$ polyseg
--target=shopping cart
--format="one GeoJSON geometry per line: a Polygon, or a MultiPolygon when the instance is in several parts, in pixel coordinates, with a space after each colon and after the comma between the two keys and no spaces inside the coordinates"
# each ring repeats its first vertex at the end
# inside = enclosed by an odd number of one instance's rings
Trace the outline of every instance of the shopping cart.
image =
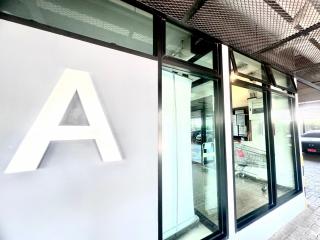
{"type": "MultiPolygon", "coordinates": [[[[235,172],[235,176],[242,178],[248,177],[246,178],[253,178],[265,182],[267,181],[266,160],[266,154],[265,150],[262,150],[254,147],[239,143],[234,143],[234,152],[235,172]]],[[[267,184],[264,184],[261,189],[264,193],[267,189],[267,184]]]]}

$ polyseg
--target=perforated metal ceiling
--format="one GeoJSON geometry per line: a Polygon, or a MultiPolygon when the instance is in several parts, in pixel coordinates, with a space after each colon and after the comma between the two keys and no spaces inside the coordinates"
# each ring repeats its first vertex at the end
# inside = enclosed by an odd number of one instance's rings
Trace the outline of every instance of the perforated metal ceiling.
{"type": "Polygon", "coordinates": [[[182,20],[184,16],[185,16],[187,12],[192,6],[194,2],[194,0],[182,0],[184,1],[178,0],[137,0],[164,13],[167,15],[172,17],[178,20],[182,20]]]}
{"type": "Polygon", "coordinates": [[[186,23],[211,35],[225,43],[260,60],[264,61],[277,66],[281,69],[314,82],[320,81],[320,0],[182,0],[178,1],[160,0],[138,0],[178,20],[186,23]]]}

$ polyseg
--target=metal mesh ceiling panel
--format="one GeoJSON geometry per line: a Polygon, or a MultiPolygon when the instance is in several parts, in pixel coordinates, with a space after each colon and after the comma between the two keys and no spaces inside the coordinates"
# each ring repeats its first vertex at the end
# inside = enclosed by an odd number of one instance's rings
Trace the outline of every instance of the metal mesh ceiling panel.
{"type": "Polygon", "coordinates": [[[271,63],[287,69],[293,71],[301,69],[307,68],[315,64],[320,62],[320,29],[312,31],[309,35],[298,37],[292,40],[282,44],[278,47],[265,52],[260,54],[262,58],[271,63]]]}
{"type": "Polygon", "coordinates": [[[139,1],[164,13],[167,15],[172,17],[178,20],[182,20],[182,19],[190,8],[194,2],[194,0],[182,0],[184,1],[178,0],[139,0],[139,1]]]}
{"type": "Polygon", "coordinates": [[[300,72],[299,75],[301,78],[306,79],[311,82],[315,84],[320,86],[320,67],[318,64],[318,67],[310,68],[311,69],[306,69],[300,72]]]}
{"type": "Polygon", "coordinates": [[[320,0],[193,0],[167,1],[139,0],[142,2],[180,21],[182,20],[186,23],[209,34],[240,51],[252,56],[256,58],[277,66],[281,69],[291,73],[295,73],[300,77],[304,76],[313,80],[319,77],[317,71],[309,71],[311,69],[320,67],[320,0]]]}
{"type": "Polygon", "coordinates": [[[189,23],[194,26],[220,39],[224,42],[240,50],[251,54],[275,42],[292,34],[296,33],[297,30],[290,28],[290,24],[281,16],[274,11],[268,4],[263,1],[255,0],[243,0],[239,1],[227,0],[208,0],[191,19],[189,23]],[[268,17],[273,20],[268,22],[268,17]],[[288,31],[285,29],[291,29],[288,31]]]}
{"type": "MultiPolygon", "coordinates": [[[[298,84],[297,86],[299,90],[299,102],[303,102],[318,101],[320,98],[320,91],[317,90],[309,87],[303,84],[298,82],[298,84]]],[[[318,114],[317,112],[316,114],[318,114]]]]}

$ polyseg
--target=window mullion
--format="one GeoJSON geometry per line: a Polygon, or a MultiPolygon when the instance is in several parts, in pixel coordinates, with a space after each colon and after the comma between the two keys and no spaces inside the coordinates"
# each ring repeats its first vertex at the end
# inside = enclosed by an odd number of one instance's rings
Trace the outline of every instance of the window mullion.
{"type": "Polygon", "coordinates": [[[276,180],[276,169],[275,158],[274,137],[274,129],[271,116],[272,103],[271,98],[271,92],[269,91],[265,91],[264,99],[266,108],[265,115],[266,140],[267,144],[267,152],[268,156],[267,157],[268,176],[269,176],[268,180],[269,200],[270,206],[275,206],[277,202],[276,180]]]}

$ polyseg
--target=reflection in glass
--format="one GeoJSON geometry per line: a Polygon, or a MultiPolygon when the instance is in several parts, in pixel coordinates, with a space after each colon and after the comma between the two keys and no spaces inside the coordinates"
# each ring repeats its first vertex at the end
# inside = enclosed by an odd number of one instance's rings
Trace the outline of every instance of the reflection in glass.
{"type": "Polygon", "coordinates": [[[274,139],[275,157],[276,169],[277,191],[277,196],[279,197],[292,190],[295,189],[294,170],[294,157],[293,138],[291,126],[292,122],[292,117],[290,109],[290,104],[291,98],[273,93],[272,94],[272,115],[273,129],[274,139]]]}
{"type": "Polygon", "coordinates": [[[123,2],[119,0],[92,1],[70,0],[3,0],[0,5],[0,10],[7,13],[20,17],[33,20],[37,22],[51,26],[96,39],[115,44],[149,54],[153,54],[153,16],[148,13],[123,2]]]}
{"type": "Polygon", "coordinates": [[[169,23],[166,23],[166,55],[186,61],[205,67],[212,69],[213,67],[213,56],[212,45],[201,38],[198,38],[191,34],[190,32],[169,23]]]}
{"type": "Polygon", "coordinates": [[[283,87],[292,90],[294,90],[294,84],[291,78],[287,75],[281,72],[274,69],[272,69],[272,73],[277,86],[283,87]]]}
{"type": "Polygon", "coordinates": [[[204,67],[211,68],[213,67],[213,61],[212,63],[213,57],[213,52],[211,51],[205,55],[197,60],[193,62],[196,64],[204,67]]]}
{"type": "Polygon", "coordinates": [[[237,69],[239,73],[246,74],[244,75],[250,76],[263,81],[268,81],[267,78],[265,70],[260,62],[254,60],[250,58],[236,52],[233,52],[237,69]]]}
{"type": "Polygon", "coordinates": [[[268,192],[268,182],[267,169],[266,148],[265,131],[263,94],[262,91],[252,90],[245,88],[232,85],[233,130],[234,148],[234,153],[236,200],[236,209],[237,219],[251,212],[264,205],[269,203],[268,192]]]}
{"type": "Polygon", "coordinates": [[[215,139],[214,88],[213,81],[208,81],[201,78],[188,75],[175,73],[164,70],[162,74],[162,130],[162,197],[163,219],[163,239],[203,239],[219,229],[217,186],[215,139]]]}

